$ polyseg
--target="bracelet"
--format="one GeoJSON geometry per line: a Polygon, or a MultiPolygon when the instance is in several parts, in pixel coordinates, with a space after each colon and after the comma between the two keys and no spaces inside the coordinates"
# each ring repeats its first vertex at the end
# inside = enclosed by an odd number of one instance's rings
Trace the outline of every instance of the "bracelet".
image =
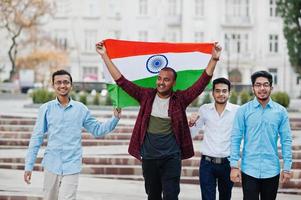
{"type": "Polygon", "coordinates": [[[217,61],[219,61],[219,58],[216,58],[212,57],[212,60],[217,61]]]}
{"type": "Polygon", "coordinates": [[[285,170],[283,170],[284,173],[291,174],[291,171],[285,170]]]}

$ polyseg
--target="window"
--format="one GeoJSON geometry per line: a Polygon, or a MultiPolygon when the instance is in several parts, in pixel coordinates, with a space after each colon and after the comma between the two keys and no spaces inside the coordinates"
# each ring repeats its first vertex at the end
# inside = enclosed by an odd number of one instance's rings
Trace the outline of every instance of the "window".
{"type": "Polygon", "coordinates": [[[57,18],[63,17],[67,17],[69,16],[70,6],[71,5],[69,1],[70,0],[65,0],[63,1],[56,1],[55,4],[55,17],[59,17],[57,18]]]}
{"type": "Polygon", "coordinates": [[[97,30],[85,30],[84,35],[84,50],[87,52],[94,52],[95,50],[95,44],[97,41],[97,30]]]}
{"type": "Polygon", "coordinates": [[[54,41],[56,46],[62,49],[66,50],[68,47],[68,40],[67,33],[68,31],[64,29],[59,29],[61,30],[55,30],[54,33],[54,41]]]}
{"type": "Polygon", "coordinates": [[[195,32],[194,35],[194,41],[197,42],[203,42],[204,40],[204,33],[202,32],[195,32]]]}
{"type": "Polygon", "coordinates": [[[98,67],[86,66],[84,66],[83,69],[83,78],[82,76],[83,81],[87,82],[98,81],[98,67]]]}
{"type": "Polygon", "coordinates": [[[171,16],[175,16],[179,14],[178,9],[179,8],[178,5],[178,0],[168,0],[168,15],[171,16]]]}
{"type": "Polygon", "coordinates": [[[169,30],[167,33],[167,41],[170,42],[179,42],[180,40],[180,34],[178,30],[169,30]]]}
{"type": "Polygon", "coordinates": [[[148,32],[146,31],[139,31],[138,34],[138,40],[141,41],[148,41],[148,32]]]}
{"type": "Polygon", "coordinates": [[[277,7],[276,0],[269,0],[269,13],[270,17],[277,17],[277,7]]]}
{"type": "Polygon", "coordinates": [[[122,2],[121,4],[120,0],[115,0],[113,1],[108,1],[108,8],[109,12],[108,13],[108,17],[111,18],[119,20],[121,16],[121,8],[122,2]]]}
{"type": "Polygon", "coordinates": [[[299,85],[301,84],[301,76],[298,76],[296,80],[296,84],[299,85]]]}
{"type": "Polygon", "coordinates": [[[240,21],[250,21],[250,1],[248,0],[226,0],[226,4],[225,8],[226,18],[227,22],[235,20],[235,21],[239,20],[240,21]]]}
{"type": "Polygon", "coordinates": [[[100,13],[99,9],[98,2],[97,0],[87,0],[83,2],[85,7],[85,14],[84,12],[85,17],[99,17],[99,11],[100,13]]]}
{"type": "Polygon", "coordinates": [[[139,0],[139,15],[142,16],[146,16],[148,13],[148,0],[139,0]]]}
{"type": "Polygon", "coordinates": [[[121,37],[121,32],[118,30],[110,30],[109,32],[109,36],[108,37],[116,39],[120,39],[121,37]]]}
{"type": "Polygon", "coordinates": [[[195,0],[195,16],[198,17],[203,17],[204,15],[204,0],[195,0]]]}
{"type": "Polygon", "coordinates": [[[249,53],[249,34],[247,33],[226,33],[224,36],[225,43],[224,41],[225,47],[224,45],[225,51],[229,51],[235,53],[240,53],[244,54],[249,53]]]}
{"type": "Polygon", "coordinates": [[[274,53],[278,53],[278,35],[274,34],[270,34],[269,37],[269,52],[274,53]]]}
{"type": "Polygon", "coordinates": [[[272,74],[273,78],[273,84],[277,85],[278,83],[278,69],[276,68],[269,68],[268,71],[272,74]]]}

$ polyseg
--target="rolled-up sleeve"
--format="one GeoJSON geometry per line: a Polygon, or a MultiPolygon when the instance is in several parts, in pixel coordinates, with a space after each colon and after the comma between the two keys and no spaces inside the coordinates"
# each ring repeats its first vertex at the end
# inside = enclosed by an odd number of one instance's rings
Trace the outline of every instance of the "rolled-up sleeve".
{"type": "Polygon", "coordinates": [[[94,117],[92,117],[90,111],[87,111],[83,126],[87,131],[91,133],[96,137],[104,136],[105,135],[109,133],[113,130],[114,130],[120,119],[114,116],[110,119],[104,122],[100,122],[94,117]]]}

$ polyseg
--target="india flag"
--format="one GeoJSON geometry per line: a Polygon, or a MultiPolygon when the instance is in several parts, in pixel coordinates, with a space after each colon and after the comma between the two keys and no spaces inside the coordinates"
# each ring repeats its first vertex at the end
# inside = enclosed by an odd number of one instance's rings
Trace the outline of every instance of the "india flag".
{"type": "MultiPolygon", "coordinates": [[[[198,79],[210,60],[213,43],[169,43],[147,42],[127,41],[108,39],[104,41],[104,44],[108,55],[113,62],[124,76],[124,77],[138,85],[143,87],[156,88],[156,83],[157,75],[162,68],[166,67],[170,67],[177,71],[177,78],[174,90],[182,90],[187,88],[193,84],[198,79]]],[[[109,93],[113,101],[113,105],[121,108],[129,106],[134,106],[139,105],[137,101],[131,97],[120,88],[116,84],[105,67],[104,68],[105,80],[106,80],[109,93]]]]}

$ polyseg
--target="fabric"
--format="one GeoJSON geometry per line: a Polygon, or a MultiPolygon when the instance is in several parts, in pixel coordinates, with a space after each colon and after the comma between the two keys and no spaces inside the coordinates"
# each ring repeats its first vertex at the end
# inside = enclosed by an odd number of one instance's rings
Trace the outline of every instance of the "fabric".
{"type": "Polygon", "coordinates": [[[180,192],[180,185],[181,165],[182,167],[180,156],[176,154],[166,157],[162,159],[142,160],[142,165],[143,175],[145,182],[145,189],[149,200],[178,200],[178,196],[180,192]]]}
{"type": "Polygon", "coordinates": [[[201,159],[200,163],[199,172],[199,176],[201,191],[202,200],[215,200],[216,198],[216,188],[218,185],[219,196],[218,200],[230,200],[231,198],[231,190],[232,192],[233,183],[230,179],[230,171],[231,169],[229,161],[227,163],[221,164],[215,164],[204,159],[201,159]]]}
{"type": "Polygon", "coordinates": [[[165,118],[155,117],[151,115],[148,127],[147,132],[155,134],[168,134],[172,132],[171,121],[171,119],[169,118],[165,118]]]}
{"type": "Polygon", "coordinates": [[[236,112],[239,107],[240,106],[227,102],[225,109],[221,115],[217,112],[214,103],[206,104],[202,105],[199,110],[198,114],[199,118],[196,122],[195,126],[189,128],[193,137],[198,133],[200,129],[204,129],[204,137],[201,143],[201,151],[203,155],[220,158],[225,157],[229,157],[230,155],[231,132],[234,119],[236,112]]]}
{"type": "Polygon", "coordinates": [[[243,144],[241,164],[241,170],[246,174],[255,178],[268,178],[273,177],[280,173],[280,164],[277,144],[279,137],[282,151],[282,157],[284,162],[283,169],[289,171],[291,170],[292,160],[292,138],[287,110],[284,107],[270,99],[265,108],[264,109],[255,97],[253,100],[241,106],[238,110],[235,117],[231,139],[231,154],[230,161],[232,167],[238,167],[238,162],[240,158],[240,148],[241,142],[243,139],[243,144]]]}
{"type": "Polygon", "coordinates": [[[243,200],[275,200],[277,195],[278,188],[279,182],[279,174],[275,176],[274,177],[261,179],[255,178],[246,174],[242,173],[242,182],[243,196],[243,200]]]}
{"type": "MultiPolygon", "coordinates": [[[[212,77],[208,75],[205,70],[204,72],[194,84],[189,88],[185,90],[181,91],[176,91],[171,94],[170,99],[168,113],[171,119],[173,132],[175,136],[177,144],[180,146],[182,159],[188,159],[194,155],[194,151],[187,120],[186,113],[186,108],[197,96],[201,94],[212,77]]],[[[146,88],[140,87],[128,80],[122,76],[116,82],[118,85],[139,102],[140,106],[139,112],[135,123],[132,135],[129,146],[129,153],[141,161],[141,145],[143,144],[151,113],[152,107],[157,91],[156,89],[146,88]]]]}
{"type": "Polygon", "coordinates": [[[171,118],[168,116],[168,112],[170,97],[165,99],[161,98],[157,95],[156,95],[152,106],[152,110],[151,115],[156,117],[165,118],[171,118]]]}
{"type": "Polygon", "coordinates": [[[68,175],[60,175],[54,174],[48,171],[49,170],[44,170],[44,177],[43,194],[44,200],[76,200],[77,188],[78,187],[79,173],[68,175]]]}
{"type": "Polygon", "coordinates": [[[180,150],[178,145],[176,142],[175,137],[173,133],[165,134],[159,134],[147,133],[143,144],[142,146],[141,155],[143,159],[162,159],[168,156],[176,154],[181,155],[180,150]]]}
{"type": "MultiPolygon", "coordinates": [[[[207,65],[211,57],[211,51],[214,43],[166,43],[144,42],[125,41],[108,39],[104,41],[105,46],[107,50],[108,55],[123,75],[129,80],[142,87],[155,88],[155,84],[158,72],[164,67],[170,67],[177,71],[178,76],[177,83],[174,88],[174,90],[182,90],[191,86],[199,77],[207,65]]],[[[105,75],[105,79],[108,84],[108,89],[114,104],[118,107],[123,107],[136,105],[140,104],[136,100],[129,95],[123,90],[119,88],[111,77],[106,68],[104,69],[105,75]]]]}
{"type": "Polygon", "coordinates": [[[116,126],[119,120],[118,118],[114,117],[104,123],[99,122],[96,118],[92,117],[90,112],[86,106],[79,102],[71,100],[66,107],[61,106],[61,105],[57,99],[56,99],[42,105],[40,108],[32,136],[30,142],[25,163],[25,171],[32,171],[37,155],[39,149],[42,144],[45,137],[47,137],[47,147],[46,147],[42,164],[48,171],[56,174],[63,175],[79,173],[81,169],[82,159],[82,147],[81,143],[82,133],[82,128],[84,128],[94,136],[97,137],[103,136],[112,131],[116,126]]]}

